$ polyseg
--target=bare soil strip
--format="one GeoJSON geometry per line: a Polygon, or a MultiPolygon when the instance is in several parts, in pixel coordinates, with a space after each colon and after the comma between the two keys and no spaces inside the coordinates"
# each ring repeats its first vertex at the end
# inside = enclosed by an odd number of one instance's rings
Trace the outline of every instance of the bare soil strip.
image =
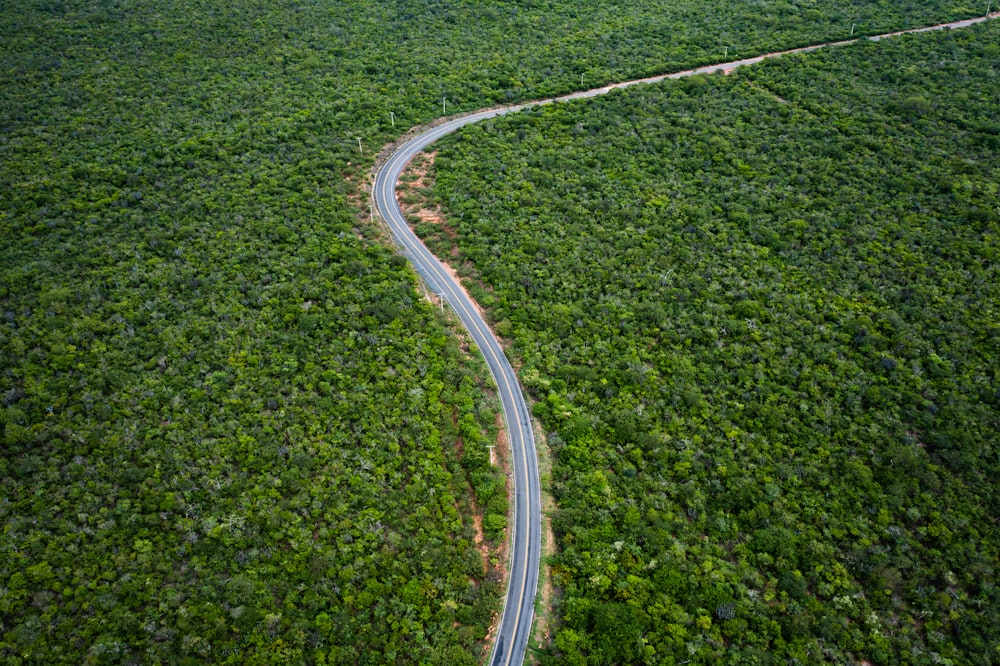
{"type": "MultiPolygon", "coordinates": [[[[497,431],[494,450],[491,450],[491,462],[495,461],[504,470],[506,493],[510,499],[513,495],[512,480],[508,451],[508,441],[504,421],[501,414],[497,412],[495,420],[497,431]]],[[[487,570],[497,577],[501,587],[505,587],[509,574],[507,565],[508,561],[509,526],[503,538],[498,543],[492,552],[496,562],[495,567],[489,556],[489,549],[485,548],[486,552],[485,559],[487,570]]],[[[492,645],[504,613],[501,611],[493,615],[485,640],[484,645],[492,645]]],[[[478,520],[477,533],[482,536],[481,516],[476,516],[478,520]]],[[[484,657],[484,664],[491,654],[487,651],[484,657]]]]}
{"type": "MultiPolygon", "coordinates": [[[[447,223],[439,207],[430,202],[429,193],[434,181],[431,172],[437,152],[434,151],[420,154],[410,163],[397,184],[397,201],[401,209],[408,218],[413,214],[422,221],[440,226],[444,234],[452,243],[449,254],[453,260],[458,260],[459,249],[454,240],[458,235],[447,223]]],[[[442,265],[454,281],[465,294],[483,319],[488,319],[478,302],[471,297],[460,276],[451,263],[441,260],[442,265]]]]}
{"type": "MultiPolygon", "coordinates": [[[[552,462],[551,453],[545,436],[536,430],[536,448],[538,457],[541,486],[542,526],[542,559],[539,577],[539,597],[536,604],[535,623],[532,634],[532,643],[543,649],[552,643],[555,626],[555,618],[553,614],[554,603],[558,592],[553,583],[551,569],[547,560],[556,553],[556,542],[552,522],[552,517],[556,508],[551,492],[551,476],[552,462]]],[[[537,663],[530,652],[526,656],[526,661],[537,663]]]]}

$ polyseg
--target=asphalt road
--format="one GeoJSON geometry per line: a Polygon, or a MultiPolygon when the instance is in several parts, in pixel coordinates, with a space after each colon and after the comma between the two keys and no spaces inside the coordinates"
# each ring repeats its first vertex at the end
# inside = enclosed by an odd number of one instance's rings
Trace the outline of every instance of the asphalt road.
{"type": "MultiPolygon", "coordinates": [[[[844,45],[858,40],[846,40],[732,61],[675,73],[624,82],[554,98],[477,112],[450,120],[419,134],[399,147],[376,173],[373,188],[374,204],[396,240],[430,288],[445,299],[457,314],[483,355],[498,387],[512,455],[514,507],[507,593],[502,617],[490,661],[491,666],[519,665],[523,662],[532,624],[541,550],[541,517],[540,488],[535,447],[529,412],[515,374],[501,347],[472,302],[438,260],[411,231],[395,198],[396,185],[403,170],[413,158],[436,140],[469,124],[548,103],[595,97],[619,88],[733,69],[785,54],[809,52],[828,46],[844,45]]],[[[965,27],[1000,15],[994,13],[988,16],[934,26],[869,37],[874,40],[902,34],[965,27]]]]}
{"type": "Polygon", "coordinates": [[[503,613],[490,663],[505,666],[522,663],[532,624],[541,548],[541,520],[540,488],[535,447],[529,412],[515,374],[499,343],[477,311],[470,299],[459,287],[436,258],[410,230],[395,198],[395,187],[401,173],[410,160],[432,142],[466,124],[516,109],[510,108],[471,115],[448,122],[415,137],[398,149],[378,172],[373,185],[374,202],[394,237],[430,288],[443,297],[458,315],[485,359],[498,388],[510,446],[514,493],[508,587],[503,613]]]}

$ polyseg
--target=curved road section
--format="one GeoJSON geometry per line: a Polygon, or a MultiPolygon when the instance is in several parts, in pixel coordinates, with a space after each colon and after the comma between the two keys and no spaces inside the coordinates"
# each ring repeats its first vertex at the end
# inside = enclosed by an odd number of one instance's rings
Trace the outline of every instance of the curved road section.
{"type": "MultiPolygon", "coordinates": [[[[475,305],[438,260],[411,231],[395,197],[396,184],[407,164],[434,141],[469,124],[548,103],[595,97],[619,88],[733,69],[785,54],[809,52],[828,46],[850,44],[854,39],[769,54],[616,84],[554,98],[483,111],[452,119],[417,135],[398,148],[376,174],[373,186],[374,203],[396,240],[430,288],[451,305],[479,348],[498,387],[511,450],[514,490],[514,518],[511,533],[511,553],[507,595],[499,629],[490,662],[491,666],[519,665],[523,662],[532,623],[541,549],[541,517],[540,488],[535,447],[528,409],[515,374],[499,343],[479,314],[475,305]]],[[[1000,16],[995,13],[987,16],[940,25],[869,37],[874,40],[902,34],[963,27],[1000,16]]]]}
{"type": "Polygon", "coordinates": [[[431,289],[446,299],[459,317],[484,357],[498,388],[512,455],[511,466],[513,472],[514,506],[507,596],[490,664],[506,666],[522,664],[532,624],[541,548],[541,519],[540,488],[535,447],[528,409],[515,374],[500,345],[470,299],[436,258],[410,230],[395,197],[396,183],[409,161],[432,142],[464,125],[524,107],[513,107],[499,111],[488,111],[453,120],[417,136],[400,147],[377,173],[373,186],[374,202],[396,240],[431,289]]]}

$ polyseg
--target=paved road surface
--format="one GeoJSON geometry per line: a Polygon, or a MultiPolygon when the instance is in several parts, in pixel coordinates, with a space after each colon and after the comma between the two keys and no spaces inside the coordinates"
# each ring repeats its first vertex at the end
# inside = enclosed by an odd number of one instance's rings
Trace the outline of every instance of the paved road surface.
{"type": "MultiPolygon", "coordinates": [[[[409,161],[433,142],[465,125],[535,106],[554,102],[595,97],[619,88],[700,74],[729,70],[785,54],[809,52],[828,46],[843,45],[857,40],[847,40],[707,66],[691,70],[615,84],[554,98],[478,112],[449,120],[414,137],[398,148],[378,171],[373,184],[374,203],[396,240],[430,288],[445,299],[458,315],[482,353],[497,384],[510,443],[514,491],[514,519],[511,528],[511,552],[507,596],[490,664],[496,666],[520,665],[523,661],[532,623],[540,560],[541,522],[540,490],[535,448],[529,413],[519,383],[501,347],[472,302],[436,258],[411,231],[395,198],[395,190],[398,179],[409,161]]],[[[900,34],[964,27],[1000,16],[996,14],[942,25],[870,37],[873,41],[900,34]]]]}
{"type": "Polygon", "coordinates": [[[458,315],[482,353],[497,384],[512,454],[510,461],[513,474],[514,504],[507,596],[491,663],[505,665],[522,663],[532,623],[541,544],[541,518],[540,489],[535,448],[529,413],[515,374],[496,339],[480,316],[471,300],[459,287],[440,263],[410,230],[395,198],[395,186],[402,171],[411,159],[432,142],[466,124],[497,115],[496,110],[450,121],[414,138],[402,146],[378,172],[373,187],[375,204],[397,241],[432,290],[442,295],[458,315]]]}

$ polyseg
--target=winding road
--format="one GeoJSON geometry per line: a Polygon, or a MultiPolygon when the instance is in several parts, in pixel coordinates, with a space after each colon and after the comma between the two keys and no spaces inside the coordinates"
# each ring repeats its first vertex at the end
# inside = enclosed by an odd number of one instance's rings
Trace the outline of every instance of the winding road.
{"type": "MultiPolygon", "coordinates": [[[[620,83],[558,97],[476,112],[449,120],[417,135],[400,146],[376,172],[373,184],[373,201],[396,241],[430,288],[450,304],[480,350],[498,387],[511,453],[514,493],[508,585],[504,609],[490,661],[491,666],[520,665],[523,661],[531,630],[541,551],[541,502],[537,459],[529,411],[515,374],[498,341],[480,315],[475,304],[440,262],[412,232],[396,199],[396,187],[403,170],[413,158],[436,140],[469,124],[548,103],[596,97],[618,88],[734,69],[786,54],[814,51],[829,46],[845,45],[859,40],[847,40],[806,47],[620,83]]],[[[986,16],[933,26],[868,37],[877,40],[896,35],[964,27],[998,17],[1000,12],[986,16]]]]}
{"type": "Polygon", "coordinates": [[[430,288],[446,300],[456,312],[484,357],[498,388],[510,446],[514,489],[513,516],[507,596],[491,663],[505,665],[522,663],[531,628],[538,577],[541,546],[541,517],[540,488],[535,447],[529,412],[516,376],[500,345],[470,299],[437,259],[410,230],[395,197],[396,183],[409,161],[432,142],[466,124],[516,110],[516,106],[502,111],[490,111],[455,119],[417,136],[398,149],[377,173],[373,186],[374,202],[395,238],[430,288]]]}

